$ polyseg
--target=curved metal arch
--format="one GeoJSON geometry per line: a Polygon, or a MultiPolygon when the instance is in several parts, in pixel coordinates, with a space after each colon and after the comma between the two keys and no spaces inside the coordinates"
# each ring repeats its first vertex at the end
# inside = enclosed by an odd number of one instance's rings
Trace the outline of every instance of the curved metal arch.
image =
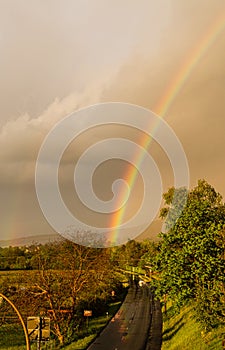
{"type": "Polygon", "coordinates": [[[25,336],[26,342],[26,346],[27,350],[30,350],[31,349],[30,346],[29,338],[27,329],[22,317],[22,316],[17,308],[6,296],[1,293],[0,292],[0,297],[2,298],[9,303],[17,314],[20,321],[22,325],[25,336]]]}

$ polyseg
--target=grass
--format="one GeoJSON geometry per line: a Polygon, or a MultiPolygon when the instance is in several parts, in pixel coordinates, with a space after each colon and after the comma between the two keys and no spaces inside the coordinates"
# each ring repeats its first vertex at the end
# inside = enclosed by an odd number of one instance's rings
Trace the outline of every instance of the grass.
{"type": "Polygon", "coordinates": [[[212,332],[207,333],[203,331],[200,325],[196,320],[194,316],[194,307],[189,305],[184,307],[180,310],[179,314],[174,314],[174,309],[172,305],[168,310],[166,317],[164,313],[163,340],[162,350],[193,350],[222,350],[222,340],[224,335],[224,331],[222,327],[217,329],[212,332]]]}
{"type": "Polygon", "coordinates": [[[94,340],[96,335],[95,334],[91,334],[93,335],[90,335],[78,340],[79,341],[74,342],[67,346],[62,349],[69,350],[77,350],[86,349],[89,344],[94,340]]]}
{"type": "Polygon", "coordinates": [[[97,318],[90,319],[90,321],[86,329],[87,330],[83,332],[83,337],[80,333],[81,338],[67,346],[63,347],[63,350],[85,350],[90,344],[98,335],[107,324],[115,313],[116,313],[121,305],[121,302],[117,302],[109,305],[108,315],[101,316],[97,318]]]}
{"type": "MultiPolygon", "coordinates": [[[[12,323],[14,324],[4,324],[0,326],[0,349],[3,350],[25,350],[26,348],[26,343],[24,334],[21,325],[16,323],[12,323]]],[[[32,350],[37,348],[36,344],[33,344],[31,348],[32,350]]]]}
{"type": "Polygon", "coordinates": [[[20,345],[24,343],[25,345],[25,338],[22,330],[18,329],[21,327],[17,324],[7,325],[2,324],[0,328],[0,349],[24,349],[24,346],[20,347],[20,345]]]}
{"type": "MultiPolygon", "coordinates": [[[[98,317],[91,319],[91,317],[88,324],[78,335],[77,333],[78,340],[64,347],[63,346],[63,350],[78,350],[86,349],[87,347],[106,325],[114,314],[116,313],[120,306],[122,302],[116,302],[109,305],[108,314],[98,317]]],[[[17,323],[7,324],[8,323],[0,325],[0,350],[26,350],[26,343],[25,338],[21,324],[17,323]]],[[[58,348],[54,340],[44,343],[40,346],[42,350],[55,350],[58,348]]],[[[37,343],[31,343],[31,350],[37,350],[37,343]]]]}

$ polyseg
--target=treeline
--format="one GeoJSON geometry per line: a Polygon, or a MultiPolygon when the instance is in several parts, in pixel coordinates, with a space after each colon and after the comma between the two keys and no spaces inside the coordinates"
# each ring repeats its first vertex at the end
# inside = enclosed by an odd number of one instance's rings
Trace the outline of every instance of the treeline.
{"type": "Polygon", "coordinates": [[[0,247],[0,270],[6,271],[9,270],[27,270],[35,268],[33,262],[34,258],[33,258],[37,253],[38,248],[39,249],[40,245],[31,245],[33,246],[11,247],[13,246],[7,247],[3,247],[5,248],[0,247]]]}
{"type": "MultiPolygon", "coordinates": [[[[49,257],[48,262],[48,268],[52,269],[56,268],[57,254],[55,247],[62,244],[65,244],[66,240],[62,238],[61,240],[55,241],[50,243],[42,244],[35,244],[28,246],[15,247],[11,246],[2,248],[0,246],[0,270],[4,271],[17,270],[34,270],[39,268],[39,262],[40,255],[44,255],[49,257]]],[[[108,249],[110,252],[110,260],[113,261],[114,265],[122,268],[126,268],[128,266],[138,266],[140,261],[145,253],[149,252],[150,246],[154,246],[158,244],[148,241],[142,242],[138,242],[131,239],[126,245],[118,246],[108,249]]],[[[74,243],[68,243],[72,245],[74,243]]],[[[61,265],[60,268],[64,268],[61,265]]]]}

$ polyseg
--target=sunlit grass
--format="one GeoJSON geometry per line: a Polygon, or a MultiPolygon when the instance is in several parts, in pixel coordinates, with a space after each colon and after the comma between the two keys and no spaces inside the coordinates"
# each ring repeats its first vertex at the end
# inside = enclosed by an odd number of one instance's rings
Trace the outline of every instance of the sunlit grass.
{"type": "Polygon", "coordinates": [[[121,304],[121,302],[117,302],[109,305],[108,315],[100,316],[101,317],[91,319],[87,326],[86,325],[86,330],[83,331],[83,337],[80,339],[63,348],[63,350],[85,350],[88,346],[96,337],[107,324],[115,313],[117,312],[121,304]]]}
{"type": "Polygon", "coordinates": [[[194,310],[193,306],[187,306],[182,308],[178,314],[173,315],[173,307],[171,306],[168,311],[167,317],[164,314],[163,341],[162,350],[203,350],[222,350],[222,341],[223,333],[222,327],[217,329],[212,332],[207,333],[203,331],[201,326],[196,320],[194,316],[194,310]]]}
{"type": "Polygon", "coordinates": [[[92,342],[96,335],[95,334],[91,334],[93,335],[90,335],[78,340],[79,341],[74,342],[67,346],[62,349],[66,350],[77,350],[86,349],[88,345],[92,342]]]}
{"type": "MultiPolygon", "coordinates": [[[[62,348],[65,350],[77,350],[86,349],[87,347],[106,325],[119,308],[122,302],[116,302],[109,305],[108,314],[98,317],[89,320],[88,324],[77,334],[78,340],[62,348]]],[[[2,324],[0,327],[0,350],[26,350],[26,343],[25,338],[22,327],[18,322],[13,324],[2,324]]],[[[58,348],[55,341],[51,340],[52,341],[46,342],[41,344],[41,350],[55,350],[58,348]]],[[[31,350],[37,349],[37,343],[31,343],[31,350]]]]}

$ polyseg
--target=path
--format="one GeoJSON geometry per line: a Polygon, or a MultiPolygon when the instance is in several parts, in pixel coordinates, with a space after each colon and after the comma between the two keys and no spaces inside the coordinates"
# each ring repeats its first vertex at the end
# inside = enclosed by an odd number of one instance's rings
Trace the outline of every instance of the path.
{"type": "Polygon", "coordinates": [[[149,333],[151,317],[151,301],[149,288],[145,285],[141,287],[131,287],[129,290],[126,298],[120,309],[113,319],[110,321],[108,325],[89,347],[88,350],[142,350],[146,348],[149,333]]]}

